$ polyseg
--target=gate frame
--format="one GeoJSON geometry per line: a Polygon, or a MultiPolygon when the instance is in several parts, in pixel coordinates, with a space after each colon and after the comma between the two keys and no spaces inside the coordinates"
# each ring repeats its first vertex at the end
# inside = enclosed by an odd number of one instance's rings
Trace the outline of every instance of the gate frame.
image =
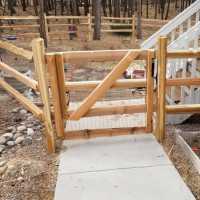
{"type": "MultiPolygon", "coordinates": [[[[149,133],[153,131],[153,116],[154,104],[153,106],[154,86],[153,71],[152,69],[154,56],[154,51],[150,50],[146,50],[134,49],[136,50],[118,51],[100,51],[82,52],[79,54],[76,52],[46,53],[46,62],[49,74],[51,91],[53,103],[56,133],[59,138],[66,139],[74,139],[107,136],[122,135],[133,134],[133,132],[147,132],[149,133]],[[67,82],[64,81],[64,62],[76,59],[76,56],[80,56],[81,58],[93,61],[102,59],[113,60],[120,60],[118,64],[114,68],[102,81],[81,83],[79,81],[79,86],[88,86],[94,89],[76,111],[68,112],[69,98],[69,92],[67,82]],[[64,128],[65,120],[73,119],[78,120],[88,114],[91,116],[98,116],[97,114],[104,115],[114,112],[114,114],[137,113],[146,112],[146,127],[120,128],[88,130],[65,132],[64,128]],[[111,108],[106,109],[105,107],[99,108],[100,109],[91,108],[97,100],[103,96],[105,92],[114,87],[132,88],[141,86],[142,84],[146,88],[145,103],[144,105],[134,105],[129,107],[117,108],[115,110],[111,108]],[[131,80],[117,81],[117,80],[127,68],[135,59],[146,60],[146,81],[142,79],[140,80],[131,80]],[[80,109],[85,111],[79,113],[80,109]]],[[[73,83],[70,84],[73,88],[73,83]]]]}

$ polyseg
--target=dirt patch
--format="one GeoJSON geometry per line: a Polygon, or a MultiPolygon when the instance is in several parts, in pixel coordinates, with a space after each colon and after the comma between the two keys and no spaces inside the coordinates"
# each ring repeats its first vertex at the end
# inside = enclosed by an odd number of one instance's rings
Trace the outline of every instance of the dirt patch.
{"type": "MultiPolygon", "coordinates": [[[[46,148],[46,142],[41,129],[32,138],[32,143],[22,145],[20,144],[13,147],[8,148],[1,154],[0,158],[0,162],[2,166],[6,166],[4,171],[2,175],[0,175],[0,199],[3,200],[41,200],[43,199],[48,200],[53,200],[54,192],[56,181],[58,162],[58,153],[51,155],[48,154],[46,148]]],[[[11,111],[14,109],[21,107],[17,102],[10,97],[6,96],[0,98],[0,121],[1,119],[0,125],[1,135],[6,132],[7,127],[15,125],[13,118],[17,116],[14,116],[11,111]]]]}
{"type": "Polygon", "coordinates": [[[200,126],[198,125],[190,124],[186,124],[188,125],[169,126],[167,130],[167,137],[164,143],[164,146],[165,150],[175,166],[178,171],[182,177],[184,181],[188,186],[197,200],[200,200],[200,175],[195,169],[190,161],[184,156],[184,152],[181,150],[180,146],[176,144],[175,139],[175,133],[176,129],[181,129],[190,131],[199,130],[200,126]]]}

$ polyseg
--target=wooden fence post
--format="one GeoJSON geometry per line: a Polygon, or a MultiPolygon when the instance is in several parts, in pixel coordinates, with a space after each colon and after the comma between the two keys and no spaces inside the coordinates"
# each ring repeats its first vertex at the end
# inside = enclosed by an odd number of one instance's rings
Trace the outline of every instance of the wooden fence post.
{"type": "MultiPolygon", "coordinates": [[[[61,57],[59,56],[54,55],[52,56],[48,56],[47,59],[48,70],[50,78],[51,91],[53,104],[54,109],[55,125],[56,129],[56,133],[58,137],[64,138],[64,118],[63,116],[64,110],[63,110],[65,106],[64,101],[65,98],[62,95],[61,97],[61,93],[60,89],[63,91],[61,84],[62,81],[63,83],[63,75],[57,74],[61,71],[56,69],[59,67],[64,67],[58,64],[63,62],[61,57]],[[56,62],[59,60],[59,63],[56,62]],[[59,80],[60,79],[62,80],[59,80]]],[[[64,71],[64,68],[63,69],[64,71]]],[[[64,93],[63,94],[64,96],[64,93]]]]}
{"type": "Polygon", "coordinates": [[[132,39],[131,37],[132,44],[135,44],[136,42],[136,33],[135,35],[136,31],[135,27],[136,25],[135,21],[135,17],[133,14],[132,19],[132,39]]]}
{"type": "Polygon", "coordinates": [[[48,151],[53,153],[54,151],[55,153],[55,141],[53,128],[51,118],[51,111],[50,107],[49,94],[47,76],[47,69],[45,63],[45,54],[44,43],[43,39],[39,38],[34,40],[33,40],[32,44],[33,56],[34,61],[35,69],[37,76],[38,83],[41,97],[43,104],[43,117],[45,128],[46,137],[47,139],[48,151]]]}
{"type": "Polygon", "coordinates": [[[56,62],[56,66],[58,81],[59,92],[61,105],[62,111],[61,109],[63,118],[65,118],[67,112],[68,104],[69,100],[67,100],[65,92],[65,83],[64,66],[64,61],[63,54],[61,53],[57,53],[55,56],[56,62]]]}
{"type": "Polygon", "coordinates": [[[92,39],[92,18],[90,13],[88,13],[88,41],[91,41],[92,39]]]}
{"type": "Polygon", "coordinates": [[[158,141],[163,142],[165,135],[165,121],[166,107],[165,103],[166,103],[165,97],[166,99],[166,73],[167,55],[167,38],[165,37],[160,37],[158,41],[157,60],[158,58],[158,72],[157,99],[157,119],[156,136],[158,140],[158,141]]]}
{"type": "Polygon", "coordinates": [[[146,97],[146,107],[147,105],[146,114],[146,131],[150,133],[151,132],[153,131],[153,113],[154,101],[153,103],[154,97],[153,99],[154,91],[154,86],[153,71],[152,67],[153,63],[152,61],[153,57],[153,53],[152,51],[148,51],[147,53],[146,68],[147,72],[146,77],[147,81],[146,82],[146,88],[147,92],[146,97]]]}

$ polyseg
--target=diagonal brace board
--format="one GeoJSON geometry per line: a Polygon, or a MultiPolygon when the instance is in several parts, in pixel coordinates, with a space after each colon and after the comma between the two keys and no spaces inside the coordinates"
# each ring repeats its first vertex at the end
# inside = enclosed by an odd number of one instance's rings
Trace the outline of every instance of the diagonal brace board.
{"type": "Polygon", "coordinates": [[[134,60],[140,55],[140,51],[142,50],[130,50],[122,59],[113,69],[105,78],[89,95],[82,103],[79,108],[70,115],[69,120],[78,120],[86,114],[89,110],[96,102],[96,101],[104,95],[112,86],[115,82],[122,74],[133,61],[134,60]]]}

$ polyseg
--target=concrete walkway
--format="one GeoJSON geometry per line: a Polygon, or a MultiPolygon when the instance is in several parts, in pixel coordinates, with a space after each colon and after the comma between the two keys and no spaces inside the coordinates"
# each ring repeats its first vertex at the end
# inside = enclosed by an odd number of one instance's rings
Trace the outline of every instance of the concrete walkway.
{"type": "Polygon", "coordinates": [[[158,144],[153,135],[144,134],[144,135],[123,136],[108,138],[100,138],[88,140],[70,141],[65,141],[63,145],[63,151],[60,158],[60,162],[59,171],[55,195],[55,200],[140,200],[193,200],[195,199],[168,158],[159,144],[158,144]]]}

